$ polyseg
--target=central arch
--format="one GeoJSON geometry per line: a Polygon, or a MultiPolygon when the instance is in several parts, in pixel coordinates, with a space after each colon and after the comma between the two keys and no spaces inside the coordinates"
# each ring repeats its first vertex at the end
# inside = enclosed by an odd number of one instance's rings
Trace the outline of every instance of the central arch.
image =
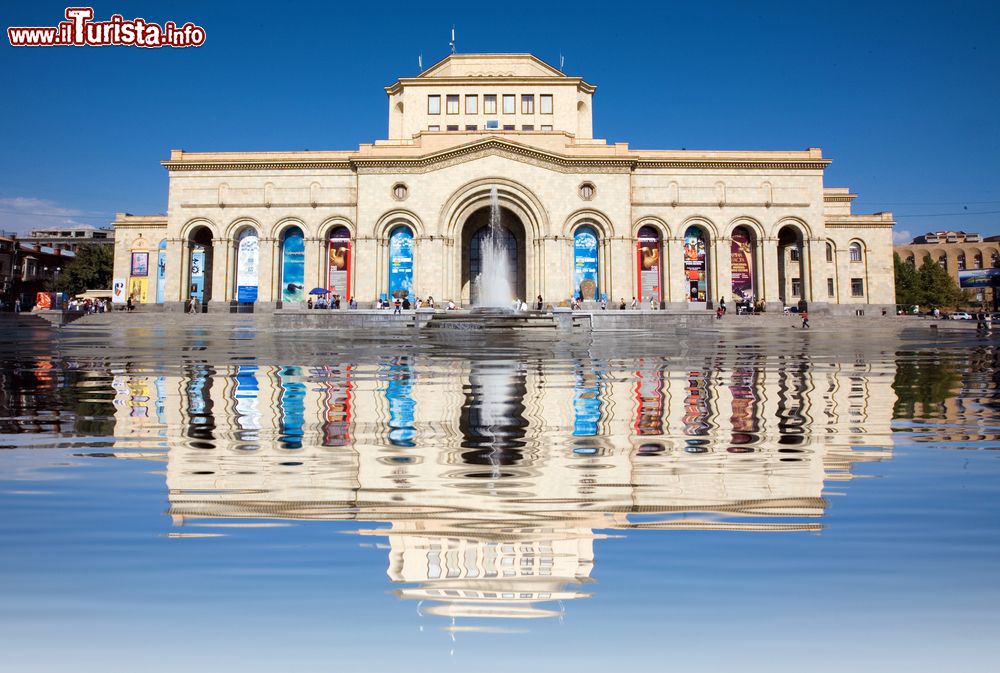
{"type": "MultiPolygon", "coordinates": [[[[490,207],[486,206],[473,211],[466,220],[462,228],[461,245],[461,299],[463,304],[477,303],[478,297],[478,289],[475,280],[482,270],[481,265],[480,247],[482,240],[488,231],[490,214],[490,207]]],[[[527,301],[527,270],[526,231],[523,223],[518,215],[508,208],[500,207],[500,221],[504,234],[503,240],[513,271],[513,292],[516,297],[527,301]]]]}

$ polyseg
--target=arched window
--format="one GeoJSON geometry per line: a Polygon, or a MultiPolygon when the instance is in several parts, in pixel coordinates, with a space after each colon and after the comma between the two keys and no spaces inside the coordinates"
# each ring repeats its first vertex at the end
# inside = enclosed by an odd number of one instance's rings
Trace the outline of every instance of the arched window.
{"type": "Polygon", "coordinates": [[[302,229],[296,226],[291,226],[284,231],[281,238],[282,260],[280,297],[282,302],[300,302],[306,299],[304,258],[305,248],[304,235],[302,229]]]}
{"type": "Polygon", "coordinates": [[[994,250],[991,254],[991,264],[993,268],[1000,268],[1000,252],[994,250]]]}
{"type": "Polygon", "coordinates": [[[326,286],[332,295],[336,295],[347,301],[352,297],[351,278],[351,240],[349,228],[343,226],[339,226],[330,231],[327,243],[327,255],[328,265],[326,286]]]}
{"type": "Polygon", "coordinates": [[[573,238],[574,246],[574,292],[577,297],[581,297],[585,300],[594,301],[601,299],[599,284],[599,270],[598,265],[599,239],[595,230],[589,226],[581,226],[576,231],[573,238]]]}
{"type": "Polygon", "coordinates": [[[831,264],[834,260],[834,250],[833,245],[828,241],[825,246],[826,254],[826,261],[831,264]]]}
{"type": "Polygon", "coordinates": [[[983,269],[983,257],[981,253],[977,252],[974,256],[974,269],[983,269]]]}
{"type": "Polygon", "coordinates": [[[948,270],[947,257],[945,253],[941,253],[938,258],[938,263],[943,269],[948,270]]]}
{"type": "Polygon", "coordinates": [[[658,305],[662,299],[661,287],[662,271],[662,248],[659,230],[651,226],[642,226],[638,233],[637,256],[638,281],[637,285],[638,301],[647,303],[651,300],[658,305]]]}
{"type": "Polygon", "coordinates": [[[685,274],[687,285],[689,302],[707,302],[709,298],[707,240],[704,232],[699,226],[689,226],[684,235],[684,256],[685,274]]]}
{"type": "Polygon", "coordinates": [[[853,262],[862,262],[862,246],[858,243],[851,243],[849,247],[850,261],[853,262]]]}
{"type": "Polygon", "coordinates": [[[956,258],[957,270],[966,270],[966,257],[964,253],[959,253],[956,258]]]}
{"type": "Polygon", "coordinates": [[[916,267],[915,259],[915,255],[911,254],[906,258],[906,262],[912,266],[916,267]]]}
{"type": "Polygon", "coordinates": [[[388,285],[390,298],[396,298],[403,299],[412,295],[413,291],[413,232],[408,226],[400,225],[393,229],[389,237],[389,272],[388,285]]]}
{"type": "Polygon", "coordinates": [[[236,301],[242,303],[251,303],[257,301],[258,293],[259,267],[259,238],[256,230],[250,227],[246,227],[240,231],[237,237],[236,248],[237,255],[235,284],[236,290],[236,301]]]}

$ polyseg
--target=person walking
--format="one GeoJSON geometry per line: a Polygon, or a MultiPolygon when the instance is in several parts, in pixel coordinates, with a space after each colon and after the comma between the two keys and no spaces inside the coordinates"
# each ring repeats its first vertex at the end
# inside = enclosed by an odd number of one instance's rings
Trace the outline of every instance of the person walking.
{"type": "Polygon", "coordinates": [[[720,301],[720,307],[723,315],[725,315],[727,311],[726,302],[724,296],[720,301]]]}
{"type": "Polygon", "coordinates": [[[538,295],[536,298],[536,310],[541,311],[543,310],[543,299],[542,295],[538,295]]]}
{"type": "Polygon", "coordinates": [[[21,299],[17,298],[14,303],[14,308],[15,314],[20,314],[22,310],[21,305],[21,299]]]}
{"type": "Polygon", "coordinates": [[[802,329],[809,329],[809,316],[808,311],[804,311],[799,315],[801,315],[802,325],[802,329]]]}
{"type": "Polygon", "coordinates": [[[634,310],[636,309],[638,305],[637,299],[634,295],[633,297],[630,306],[631,309],[634,310]]]}

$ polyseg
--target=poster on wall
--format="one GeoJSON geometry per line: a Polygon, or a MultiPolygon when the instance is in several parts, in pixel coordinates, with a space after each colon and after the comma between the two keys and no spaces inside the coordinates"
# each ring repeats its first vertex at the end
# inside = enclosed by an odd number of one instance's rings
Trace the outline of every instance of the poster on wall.
{"type": "Polygon", "coordinates": [[[200,302],[204,300],[205,274],[206,253],[204,248],[198,247],[192,250],[191,254],[190,277],[190,296],[196,299],[200,302]]]}
{"type": "Polygon", "coordinates": [[[411,295],[413,288],[413,236],[409,229],[401,228],[394,231],[390,238],[389,255],[390,259],[389,278],[389,291],[391,297],[401,299],[411,295]]]}
{"type": "Polygon", "coordinates": [[[598,245],[597,235],[590,229],[585,227],[578,230],[574,237],[574,285],[576,296],[592,301],[599,297],[598,276],[598,257],[597,253],[598,245]]]}
{"type": "Polygon", "coordinates": [[[706,249],[706,243],[699,229],[692,227],[687,230],[684,239],[684,267],[689,289],[688,298],[691,302],[707,302],[706,249]]]}
{"type": "Polygon", "coordinates": [[[156,303],[160,304],[164,302],[165,298],[166,268],[166,258],[167,254],[165,250],[161,249],[158,253],[156,283],[156,303]]]}
{"type": "Polygon", "coordinates": [[[300,229],[294,228],[288,231],[285,236],[283,246],[282,289],[282,302],[297,302],[306,300],[304,281],[304,237],[300,229]]]}
{"type": "Polygon", "coordinates": [[[734,301],[739,302],[752,301],[754,295],[752,265],[752,253],[749,235],[744,229],[737,229],[732,233],[731,254],[732,284],[731,289],[734,301]]]}
{"type": "Polygon", "coordinates": [[[148,276],[148,264],[149,252],[133,252],[131,255],[131,268],[130,275],[133,276],[144,277],[148,276]]]}
{"type": "Polygon", "coordinates": [[[147,303],[147,296],[148,278],[139,277],[137,278],[131,278],[129,283],[128,294],[132,299],[134,303],[147,303]]]}
{"type": "Polygon", "coordinates": [[[331,294],[337,295],[349,300],[351,293],[349,276],[350,254],[350,238],[331,238],[329,242],[329,259],[328,288],[331,294]]]}
{"type": "Polygon", "coordinates": [[[650,236],[646,231],[640,231],[638,245],[639,291],[639,301],[647,302],[651,299],[657,303],[661,301],[660,289],[661,267],[659,238],[654,235],[650,236]]]}
{"type": "Polygon", "coordinates": [[[116,278],[113,280],[112,295],[112,304],[125,304],[127,299],[126,292],[126,282],[124,278],[116,278]]]}
{"type": "Polygon", "coordinates": [[[237,252],[237,268],[236,272],[237,296],[237,302],[244,303],[251,303],[257,301],[258,289],[259,240],[255,231],[247,229],[240,234],[237,252]]]}

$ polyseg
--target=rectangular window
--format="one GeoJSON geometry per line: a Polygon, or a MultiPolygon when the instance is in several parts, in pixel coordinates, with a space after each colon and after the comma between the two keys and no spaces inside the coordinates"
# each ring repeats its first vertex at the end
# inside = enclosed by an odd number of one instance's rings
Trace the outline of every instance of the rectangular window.
{"type": "Polygon", "coordinates": [[[553,114],[553,95],[540,95],[539,100],[540,114],[553,114]]]}
{"type": "Polygon", "coordinates": [[[515,129],[515,125],[511,124],[507,124],[503,125],[503,130],[506,131],[514,131],[515,129]]]}
{"type": "Polygon", "coordinates": [[[864,297],[864,286],[862,278],[851,278],[851,287],[852,297],[864,297]]]}
{"type": "Polygon", "coordinates": [[[460,130],[458,125],[447,125],[446,129],[448,132],[452,132],[460,130]]]}
{"type": "Polygon", "coordinates": [[[466,95],[465,100],[465,114],[478,114],[478,95],[466,95]]]}
{"type": "Polygon", "coordinates": [[[522,125],[522,131],[534,131],[534,125],[522,125]]]}
{"type": "Polygon", "coordinates": [[[459,114],[459,95],[447,95],[446,98],[446,110],[447,114],[459,114]]]}
{"type": "Polygon", "coordinates": [[[497,98],[495,94],[483,95],[484,102],[483,109],[484,114],[496,114],[497,110],[497,98]]]}
{"type": "Polygon", "coordinates": [[[486,120],[485,128],[488,130],[499,130],[499,121],[495,119],[491,120],[486,120]]]}
{"type": "Polygon", "coordinates": [[[797,297],[801,296],[801,278],[791,278],[791,293],[793,297],[797,297]]]}
{"type": "Polygon", "coordinates": [[[799,251],[797,247],[793,247],[790,251],[790,261],[798,262],[800,258],[799,251]]]}
{"type": "Polygon", "coordinates": [[[521,110],[522,114],[534,114],[534,95],[521,95],[521,110]]]}
{"type": "Polygon", "coordinates": [[[827,278],[827,285],[828,297],[834,297],[835,295],[834,282],[834,278],[827,278]]]}
{"type": "Polygon", "coordinates": [[[428,114],[433,115],[440,114],[441,106],[441,99],[440,95],[428,95],[428,114]]]}
{"type": "Polygon", "coordinates": [[[553,126],[551,125],[541,125],[540,130],[543,131],[553,131],[553,126]]]}
{"type": "Polygon", "coordinates": [[[515,95],[511,94],[503,94],[503,114],[515,114],[515,95]]]}
{"type": "Polygon", "coordinates": [[[477,125],[466,125],[465,128],[466,131],[477,131],[478,128],[477,125]]]}
{"type": "Polygon", "coordinates": [[[440,130],[440,126],[438,125],[431,125],[427,128],[429,132],[439,132],[440,130]]]}

